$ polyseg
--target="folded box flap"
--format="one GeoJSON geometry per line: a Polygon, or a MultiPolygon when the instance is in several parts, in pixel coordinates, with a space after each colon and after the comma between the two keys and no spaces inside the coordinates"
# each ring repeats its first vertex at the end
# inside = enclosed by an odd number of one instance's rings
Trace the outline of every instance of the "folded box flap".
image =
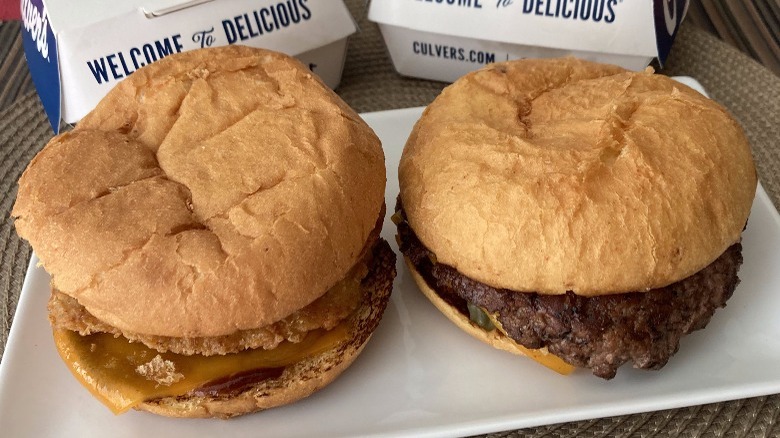
{"type": "Polygon", "coordinates": [[[23,47],[33,83],[38,91],[39,96],[52,128],[55,133],[59,132],[61,109],[61,88],[57,44],[46,9],[41,0],[21,0],[20,9],[23,24],[21,30],[23,47]]]}
{"type": "Polygon", "coordinates": [[[146,0],[145,3],[141,4],[140,8],[146,17],[151,18],[173,13],[187,8],[196,6],[200,4],[215,1],[213,0],[146,0]]]}
{"type": "MultiPolygon", "coordinates": [[[[384,24],[440,34],[524,45],[619,54],[628,54],[652,57],[658,55],[652,1],[601,0],[371,0],[368,19],[384,24]]],[[[667,3],[671,0],[654,0],[667,3]]]]}
{"type": "MultiPolygon", "coordinates": [[[[75,122],[94,107],[97,103],[116,83],[144,66],[175,53],[202,48],[238,44],[271,49],[295,56],[312,52],[342,41],[357,29],[350,13],[342,0],[162,0],[158,3],[148,0],[126,0],[134,7],[128,10],[126,2],[116,2],[120,14],[106,12],[102,20],[83,20],[81,27],[73,24],[60,29],[52,27],[57,40],[62,100],[62,119],[69,123],[75,122]]],[[[82,9],[82,4],[92,4],[95,0],[80,0],[70,2],[82,15],[90,12],[82,9]]],[[[57,3],[65,0],[42,0],[57,3]]]]}

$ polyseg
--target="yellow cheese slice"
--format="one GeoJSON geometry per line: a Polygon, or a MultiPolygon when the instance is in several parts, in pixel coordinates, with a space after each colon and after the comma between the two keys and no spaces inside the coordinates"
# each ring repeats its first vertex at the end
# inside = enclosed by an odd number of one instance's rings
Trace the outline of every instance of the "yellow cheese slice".
{"type": "Polygon", "coordinates": [[[563,375],[568,375],[574,371],[575,367],[569,364],[559,357],[549,352],[547,348],[539,349],[529,349],[516,342],[507,334],[502,325],[495,315],[485,311],[493,324],[504,338],[504,342],[512,344],[512,348],[516,349],[518,353],[530,358],[548,368],[563,375]]]}
{"type": "Polygon", "coordinates": [[[139,343],[131,343],[124,338],[102,333],[86,336],[67,330],[54,330],[54,340],[60,355],[71,371],[88,390],[116,414],[120,414],[145,401],[161,397],[183,395],[209,382],[251,370],[284,367],[334,348],[348,337],[347,325],[343,323],[329,331],[317,330],[308,333],[300,343],[284,342],[272,350],[248,350],[234,354],[211,356],[194,355],[188,356],[171,353],[160,353],[139,343]]]}

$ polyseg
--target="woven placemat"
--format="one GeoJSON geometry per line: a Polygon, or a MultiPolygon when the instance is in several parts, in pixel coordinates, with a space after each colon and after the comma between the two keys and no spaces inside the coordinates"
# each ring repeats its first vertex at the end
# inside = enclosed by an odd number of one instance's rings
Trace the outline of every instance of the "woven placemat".
{"type": "MultiPolygon", "coordinates": [[[[672,75],[687,75],[697,78],[716,100],[727,106],[743,124],[752,143],[760,178],[777,208],[780,203],[780,79],[748,57],[705,33],[684,25],[666,67],[662,72],[672,75]]],[[[487,435],[491,437],[680,437],[717,436],[732,437],[780,437],[780,395],[775,395],[678,409],[546,426],[487,435]]],[[[52,135],[36,94],[27,94],[8,109],[0,113],[0,190],[3,196],[0,205],[0,282],[0,359],[2,354],[21,288],[30,254],[29,246],[18,239],[9,216],[16,193],[16,182],[27,163],[52,135]]],[[[356,111],[365,112],[426,105],[442,90],[444,83],[399,77],[394,71],[376,26],[365,19],[364,0],[347,0],[362,31],[351,39],[342,85],[336,90],[356,111]]]]}
{"type": "Polygon", "coordinates": [[[0,111],[4,110],[24,95],[34,90],[32,82],[24,56],[19,22],[0,22],[0,111]]]}

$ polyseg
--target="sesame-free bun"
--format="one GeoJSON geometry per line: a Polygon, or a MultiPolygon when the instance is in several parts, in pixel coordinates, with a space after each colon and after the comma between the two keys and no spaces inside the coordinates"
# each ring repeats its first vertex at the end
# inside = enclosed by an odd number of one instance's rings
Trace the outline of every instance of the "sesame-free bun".
{"type": "Polygon", "coordinates": [[[252,388],[233,396],[212,396],[208,395],[177,397],[169,397],[143,402],[136,409],[170,417],[189,418],[227,418],[268,409],[293,403],[306,397],[329,384],[351,365],[366,344],[349,343],[307,359],[286,368],[284,374],[276,379],[260,382],[252,388]]]}
{"type": "Polygon", "coordinates": [[[495,64],[465,76],[446,88],[426,110],[415,126],[404,149],[399,168],[400,196],[410,226],[440,263],[454,267],[463,275],[497,288],[546,294],[564,294],[567,290],[585,296],[649,290],[676,282],[704,268],[739,240],[751,207],[757,182],[749,145],[739,125],[721,106],[688,87],[664,76],[568,58],[540,60],[531,59],[495,64]]]}
{"type": "Polygon", "coordinates": [[[379,217],[384,200],[385,177],[384,158],[379,140],[361,118],[304,66],[289,56],[265,50],[231,46],[176,54],[141,69],[116,86],[73,131],[55,137],[32,162],[19,182],[19,193],[13,212],[19,234],[29,240],[52,279],[54,288],[76,299],[92,316],[122,331],[169,337],[220,336],[269,325],[316,300],[347,273],[358,260],[379,217]]]}

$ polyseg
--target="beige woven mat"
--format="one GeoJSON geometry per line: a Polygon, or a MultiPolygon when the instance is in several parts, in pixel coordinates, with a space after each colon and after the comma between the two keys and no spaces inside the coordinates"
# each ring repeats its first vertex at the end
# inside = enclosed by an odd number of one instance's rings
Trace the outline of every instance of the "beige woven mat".
{"type": "MultiPolygon", "coordinates": [[[[780,203],[780,78],[739,52],[707,34],[684,25],[664,73],[691,76],[699,80],[715,99],[727,106],[743,124],[752,143],[761,181],[777,207],[780,203]]],[[[769,396],[679,409],[554,425],[488,435],[492,437],[692,437],[706,436],[743,437],[780,437],[780,395],[769,396]]],[[[9,215],[16,191],[15,183],[26,164],[52,135],[35,94],[29,94],[0,114],[0,186],[0,294],[0,358],[3,351],[30,255],[30,248],[16,237],[9,215]]],[[[362,32],[351,39],[342,85],[337,91],[348,103],[361,112],[426,105],[439,93],[445,84],[399,77],[393,70],[376,27],[363,18],[358,21],[362,32]]],[[[349,4],[356,17],[364,17],[363,0],[349,0],[349,4]]]]}

